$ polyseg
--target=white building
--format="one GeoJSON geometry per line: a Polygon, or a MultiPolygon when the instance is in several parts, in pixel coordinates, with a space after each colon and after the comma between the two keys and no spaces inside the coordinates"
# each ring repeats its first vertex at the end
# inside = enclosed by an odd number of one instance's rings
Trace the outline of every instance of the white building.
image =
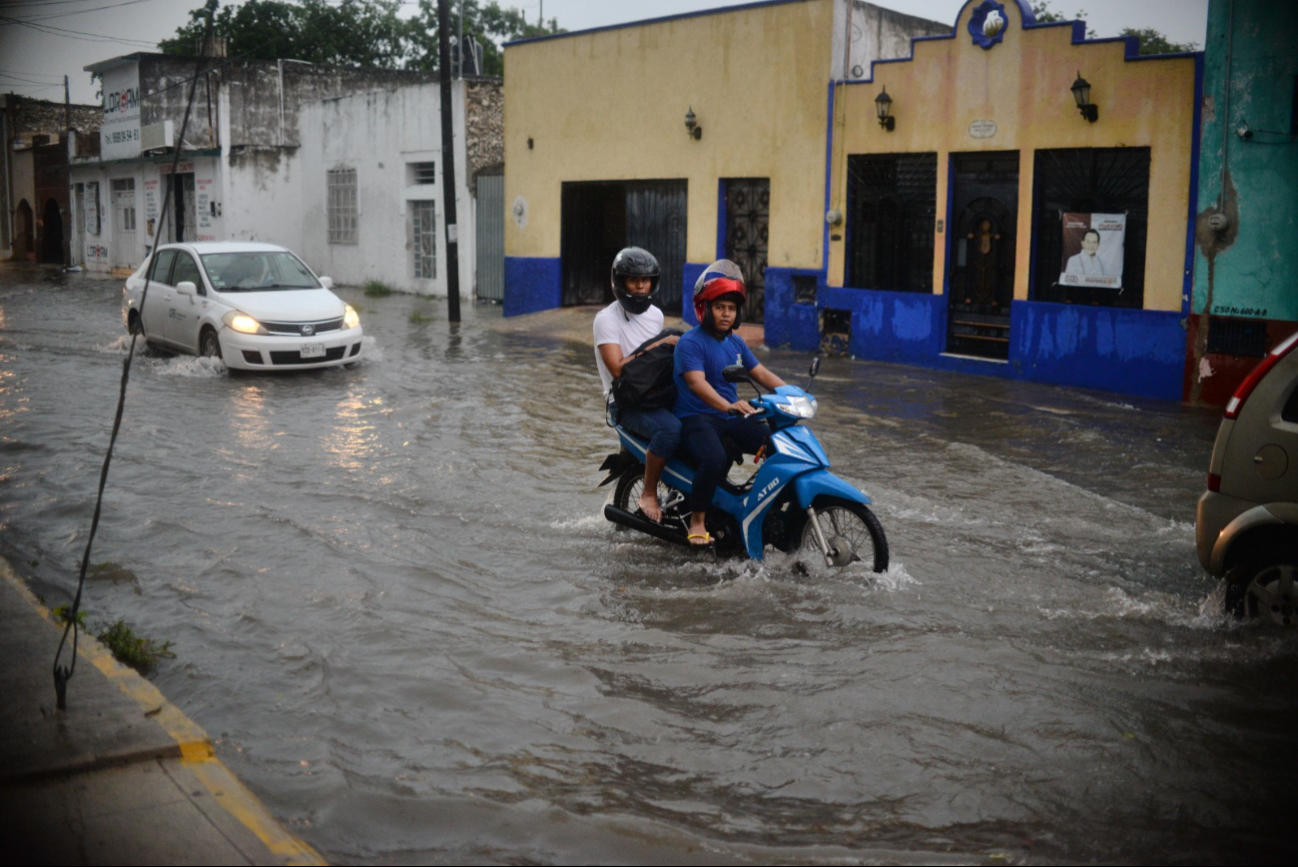
{"type": "MultiPolygon", "coordinates": [[[[68,177],[74,218],[72,261],[94,271],[121,272],[137,268],[153,244],[181,240],[255,240],[280,244],[298,252],[313,269],[347,285],[378,279],[400,290],[446,295],[446,231],[442,214],[442,168],[439,90],[428,74],[326,67],[292,61],[234,61],[137,53],[86,67],[103,78],[104,110],[100,157],[75,161],[68,177]],[[182,141],[180,135],[192,86],[195,95],[182,141]],[[172,179],[176,147],[181,155],[172,179]]],[[[464,92],[471,83],[454,82],[453,93],[462,296],[473,295],[473,205],[465,180],[464,92]]]]}

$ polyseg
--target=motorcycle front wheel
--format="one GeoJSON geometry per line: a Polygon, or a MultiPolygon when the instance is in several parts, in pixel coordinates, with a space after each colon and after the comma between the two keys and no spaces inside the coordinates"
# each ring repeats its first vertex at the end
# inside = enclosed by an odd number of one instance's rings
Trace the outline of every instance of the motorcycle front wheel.
{"type": "MultiPolygon", "coordinates": [[[[818,497],[813,504],[823,533],[831,549],[832,566],[841,567],[860,562],[869,564],[873,572],[883,572],[888,568],[889,558],[888,544],[881,524],[876,516],[863,504],[831,497],[818,497]]],[[[807,562],[826,562],[811,521],[808,517],[804,522],[796,553],[807,562]]]]}

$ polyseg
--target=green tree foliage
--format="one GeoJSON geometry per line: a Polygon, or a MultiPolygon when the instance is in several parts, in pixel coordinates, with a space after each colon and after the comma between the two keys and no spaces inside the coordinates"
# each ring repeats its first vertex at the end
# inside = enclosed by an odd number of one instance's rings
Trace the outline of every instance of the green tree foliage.
{"type": "Polygon", "coordinates": [[[1151,28],[1138,29],[1134,28],[1124,28],[1119,35],[1126,37],[1136,37],[1139,42],[1139,54],[1148,55],[1193,52],[1199,50],[1198,44],[1194,42],[1181,43],[1171,42],[1163,33],[1151,28]]]}
{"type": "MultiPolygon", "coordinates": [[[[214,35],[225,39],[228,56],[243,59],[296,59],[320,64],[434,71],[438,68],[437,0],[421,0],[414,17],[401,18],[402,0],[342,0],[341,4],[322,0],[247,0],[243,4],[220,7],[213,20],[214,35]]],[[[463,8],[463,33],[475,36],[483,45],[485,75],[503,75],[502,43],[513,39],[564,32],[555,21],[528,23],[522,11],[479,0],[452,0],[450,29],[453,37],[460,33],[459,11],[463,8]]],[[[207,16],[205,6],[190,12],[190,22],[178,29],[174,38],[160,42],[160,50],[165,54],[190,55],[199,54],[207,16]]]]}
{"type": "MultiPolygon", "coordinates": [[[[1127,27],[1118,34],[1123,37],[1136,37],[1139,44],[1139,55],[1148,55],[1191,52],[1199,50],[1198,44],[1193,42],[1183,43],[1172,42],[1158,30],[1151,28],[1138,29],[1127,27]]],[[[1049,0],[1036,0],[1030,5],[1037,23],[1045,23],[1078,20],[1086,20],[1085,10],[1079,10],[1073,17],[1055,11],[1050,8],[1049,0]]],[[[1087,38],[1093,39],[1099,35],[1093,29],[1088,27],[1087,38]]]]}

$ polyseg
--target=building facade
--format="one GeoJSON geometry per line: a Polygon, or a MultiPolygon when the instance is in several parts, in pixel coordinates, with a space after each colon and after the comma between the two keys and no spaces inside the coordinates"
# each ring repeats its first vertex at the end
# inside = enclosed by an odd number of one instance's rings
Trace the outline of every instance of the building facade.
{"type": "Polygon", "coordinates": [[[1204,57],[1203,117],[1199,171],[1194,291],[1185,387],[1189,398],[1223,405],[1264,353],[1298,329],[1298,256],[1293,255],[1298,237],[1298,6],[1253,0],[1211,0],[1204,57]]]}
{"type": "Polygon", "coordinates": [[[1180,400],[1193,260],[1191,256],[1201,54],[1140,57],[1135,39],[1086,40],[1082,22],[1037,25],[1025,1],[969,0],[947,36],[915,39],[911,57],[875,63],[868,77],[835,82],[831,89],[834,137],[828,173],[827,270],[802,292],[791,282],[768,299],[767,342],[809,349],[822,341],[860,357],[1180,400]],[[1089,108],[1082,109],[1077,98],[1085,86],[1089,108]]]}
{"type": "MultiPolygon", "coordinates": [[[[294,61],[235,61],[138,53],[86,67],[102,75],[105,94],[100,156],[80,161],[71,169],[71,200],[78,217],[73,234],[74,259],[92,270],[119,272],[137,267],[155,242],[253,240],[280,244],[296,251],[317,271],[345,284],[378,279],[400,290],[446,295],[445,238],[449,228],[439,219],[443,182],[439,92],[428,74],[318,66],[294,61]]],[[[461,294],[473,294],[472,201],[466,181],[465,91],[471,87],[499,88],[498,83],[456,81],[453,89],[456,153],[455,191],[458,212],[471,228],[461,232],[461,294]]]]}
{"type": "Polygon", "coordinates": [[[68,193],[67,168],[70,159],[80,153],[91,153],[97,144],[97,130],[101,115],[98,107],[49,102],[9,94],[0,96],[0,195],[0,260],[15,258],[64,265],[70,258],[69,242],[72,217],[68,193]]]}
{"type": "Polygon", "coordinates": [[[765,3],[508,46],[507,159],[507,314],[603,299],[593,288],[622,242],[671,251],[676,232],[685,238],[681,271],[663,275],[667,291],[687,293],[702,266],[719,255],[750,263],[767,344],[811,351],[822,347],[864,358],[1181,399],[1192,276],[1201,53],[1141,58],[1135,39],[1086,40],[1084,23],[1038,24],[1023,0],[969,0],[952,25],[918,21],[858,2],[812,1],[765,3]],[[687,109],[704,132],[698,140],[681,123],[687,109]],[[1089,108],[1082,110],[1074,94],[1089,88],[1089,108]],[[580,249],[598,251],[585,266],[580,249]]]}
{"type": "Polygon", "coordinates": [[[772,269],[825,268],[822,237],[829,116],[826,82],[868,67],[874,59],[905,55],[912,36],[948,31],[946,26],[853,0],[779,0],[511,43],[506,46],[505,157],[505,311],[507,315],[606,300],[610,262],[618,249],[630,243],[652,250],[663,265],[661,304],[678,312],[698,273],[718,256],[728,255],[744,267],[752,292],[749,317],[762,319],[763,281],[772,269]]]}

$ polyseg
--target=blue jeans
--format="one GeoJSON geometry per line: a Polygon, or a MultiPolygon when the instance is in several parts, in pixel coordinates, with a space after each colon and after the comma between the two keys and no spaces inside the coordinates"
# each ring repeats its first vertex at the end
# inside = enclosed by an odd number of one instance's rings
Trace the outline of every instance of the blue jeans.
{"type": "Polygon", "coordinates": [[[711,507],[712,499],[718,485],[728,472],[731,462],[722,438],[727,437],[734,441],[742,453],[755,454],[770,436],[770,429],[766,422],[738,416],[721,416],[700,413],[683,418],[683,437],[687,451],[695,460],[696,470],[689,501],[690,512],[705,511],[711,507]]]}
{"type": "Polygon", "coordinates": [[[681,434],[681,421],[667,408],[644,410],[631,407],[623,408],[613,404],[613,416],[620,425],[632,433],[649,441],[649,451],[665,460],[670,460],[678,448],[681,434]]]}

